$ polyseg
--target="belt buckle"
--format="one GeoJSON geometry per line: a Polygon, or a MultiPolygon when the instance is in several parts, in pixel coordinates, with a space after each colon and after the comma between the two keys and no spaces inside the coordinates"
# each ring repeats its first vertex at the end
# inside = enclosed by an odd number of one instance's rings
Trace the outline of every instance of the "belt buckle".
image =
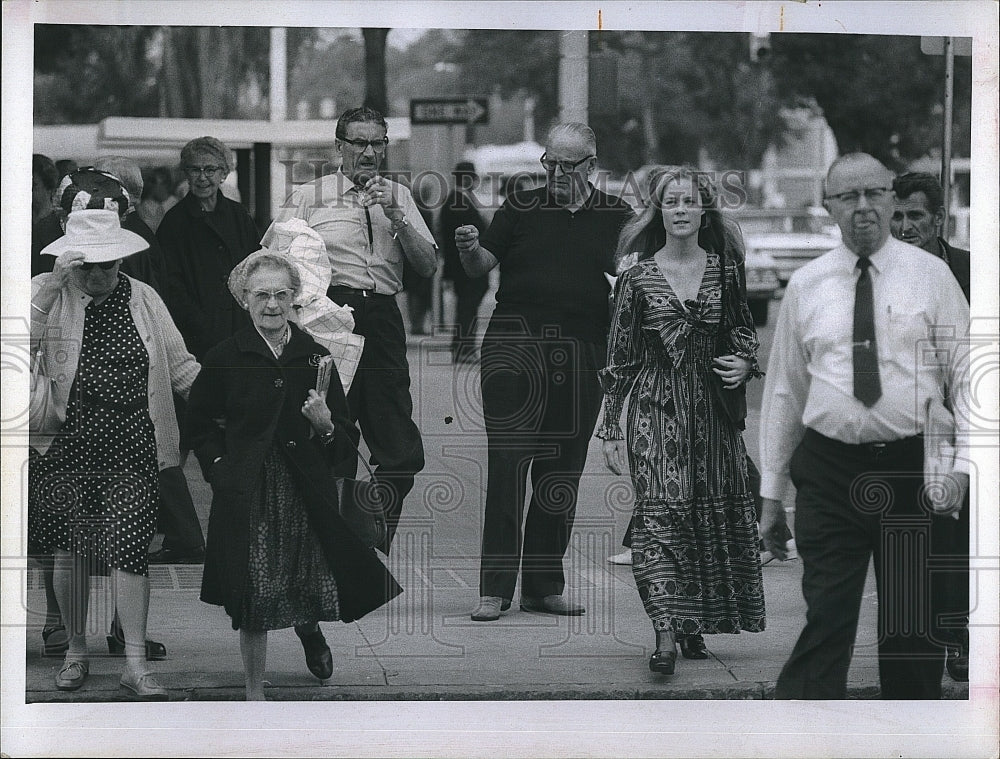
{"type": "Polygon", "coordinates": [[[370,294],[371,291],[367,289],[362,289],[361,292],[363,298],[368,298],[370,294]]]}

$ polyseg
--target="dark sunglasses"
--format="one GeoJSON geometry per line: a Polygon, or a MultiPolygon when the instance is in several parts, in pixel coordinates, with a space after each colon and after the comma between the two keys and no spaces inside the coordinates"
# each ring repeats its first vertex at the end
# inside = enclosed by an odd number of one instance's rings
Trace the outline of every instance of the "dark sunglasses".
{"type": "Polygon", "coordinates": [[[83,262],[80,267],[83,271],[89,271],[96,267],[102,269],[100,270],[108,271],[114,268],[119,262],[116,258],[115,260],[97,263],[91,262],[83,262]]]}

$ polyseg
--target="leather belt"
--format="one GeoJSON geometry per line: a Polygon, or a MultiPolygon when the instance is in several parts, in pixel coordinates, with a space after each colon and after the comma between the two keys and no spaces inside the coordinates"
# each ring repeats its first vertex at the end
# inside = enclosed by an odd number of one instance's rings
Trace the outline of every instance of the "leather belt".
{"type": "Polygon", "coordinates": [[[843,451],[843,452],[870,459],[876,459],[892,455],[922,453],[923,447],[923,437],[919,435],[890,441],[878,441],[853,444],[843,442],[826,436],[808,427],[805,434],[823,445],[843,451]]]}
{"type": "Polygon", "coordinates": [[[350,295],[367,298],[379,295],[374,289],[361,289],[338,285],[333,285],[328,288],[328,294],[345,295],[350,295]]]}

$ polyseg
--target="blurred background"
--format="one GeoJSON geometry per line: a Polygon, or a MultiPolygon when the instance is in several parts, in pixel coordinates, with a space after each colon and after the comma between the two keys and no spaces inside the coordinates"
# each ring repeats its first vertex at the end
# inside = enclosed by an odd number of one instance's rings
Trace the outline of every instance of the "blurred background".
{"type": "MultiPolygon", "coordinates": [[[[760,324],[794,267],[838,244],[837,232],[820,206],[824,172],[838,152],[868,151],[896,170],[924,170],[940,175],[946,151],[950,193],[948,238],[967,248],[969,235],[971,60],[956,43],[954,57],[943,55],[920,36],[692,32],[128,26],[36,25],[34,37],[34,152],[86,165],[102,154],[126,155],[138,161],[146,175],[146,194],[164,203],[186,191],[177,165],[180,147],[191,138],[210,133],[236,152],[237,166],[223,190],[245,204],[263,231],[293,185],[336,170],[334,120],[344,110],[364,103],[384,112],[389,122],[388,168],[412,186],[431,211],[444,196],[456,161],[473,160],[483,180],[476,190],[488,218],[513,181],[538,182],[544,178],[538,161],[547,128],[556,120],[586,120],[598,134],[599,185],[638,205],[645,171],[654,164],[687,163],[725,177],[731,207],[747,236],[752,307],[760,324]],[[942,144],[946,118],[951,117],[950,145],[942,144]],[[946,102],[946,79],[954,96],[946,102]]],[[[435,310],[440,315],[442,297],[436,289],[435,310]]]]}

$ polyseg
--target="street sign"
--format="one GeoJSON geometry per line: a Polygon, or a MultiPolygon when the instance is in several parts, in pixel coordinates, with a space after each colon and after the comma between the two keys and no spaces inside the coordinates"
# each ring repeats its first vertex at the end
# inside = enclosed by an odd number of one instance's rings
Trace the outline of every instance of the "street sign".
{"type": "Polygon", "coordinates": [[[410,120],[412,125],[423,124],[485,124],[489,122],[489,107],[487,98],[468,97],[462,98],[414,99],[410,101],[410,120]]]}
{"type": "MultiPolygon", "coordinates": [[[[944,55],[944,37],[930,36],[921,36],[921,52],[928,55],[944,55]]],[[[957,56],[972,56],[972,37],[953,37],[952,42],[953,54],[957,56]]]]}

